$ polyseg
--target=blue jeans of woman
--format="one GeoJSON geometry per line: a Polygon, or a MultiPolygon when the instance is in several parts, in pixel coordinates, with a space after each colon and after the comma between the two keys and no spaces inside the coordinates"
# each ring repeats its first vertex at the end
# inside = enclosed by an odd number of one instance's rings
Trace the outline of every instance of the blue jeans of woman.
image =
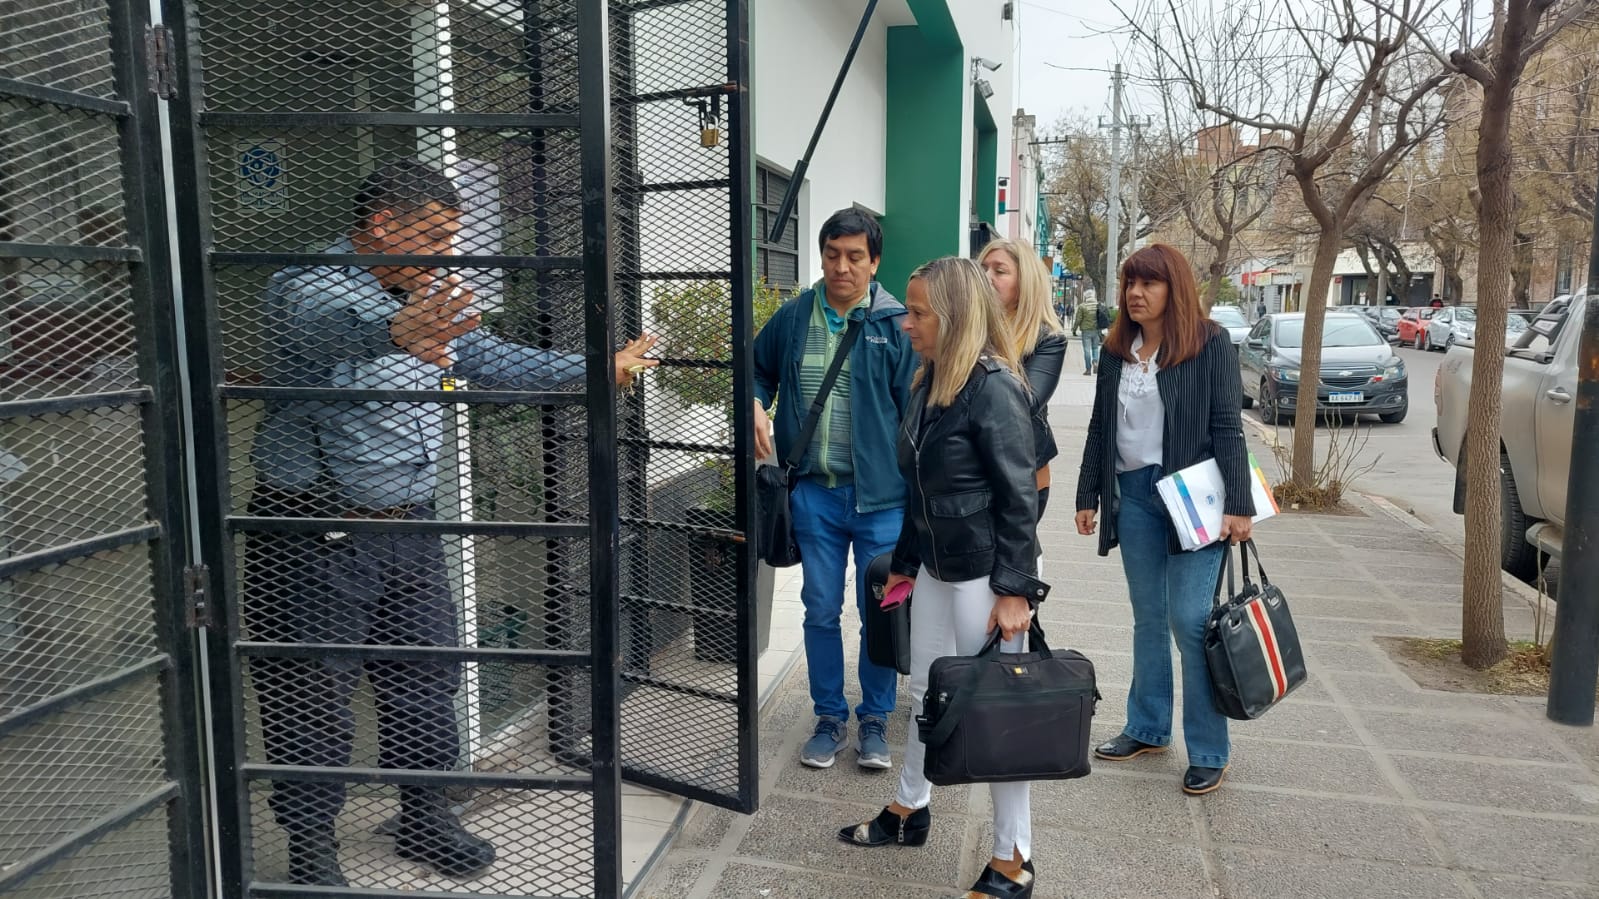
{"type": "Polygon", "coordinates": [[[1171,643],[1175,640],[1181,663],[1183,691],[1183,732],[1190,766],[1226,767],[1230,752],[1227,719],[1216,706],[1202,643],[1224,550],[1220,543],[1194,552],[1169,552],[1167,514],[1155,485],[1163,475],[1158,465],[1118,474],[1121,499],[1117,523],[1122,559],[1134,613],[1133,678],[1127,704],[1126,735],[1143,743],[1165,746],[1171,742],[1174,703],[1171,643]]]}

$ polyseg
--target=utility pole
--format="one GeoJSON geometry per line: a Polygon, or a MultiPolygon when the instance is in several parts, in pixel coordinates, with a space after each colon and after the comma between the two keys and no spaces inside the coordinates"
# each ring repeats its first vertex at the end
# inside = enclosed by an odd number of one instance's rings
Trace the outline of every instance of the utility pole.
{"type": "Polygon", "coordinates": [[[1138,231],[1141,214],[1140,209],[1141,159],[1140,154],[1142,129],[1149,126],[1150,122],[1146,117],[1145,121],[1132,121],[1125,124],[1130,133],[1132,160],[1131,212],[1128,224],[1128,254],[1137,248],[1138,231]]]}
{"type": "MultiPolygon", "coordinates": [[[[1563,571],[1556,612],[1555,634],[1546,717],[1568,725],[1593,726],[1595,713],[1596,679],[1599,675],[1599,455],[1591,450],[1599,441],[1599,203],[1595,208],[1594,238],[1591,245],[1585,317],[1579,339],[1571,462],[1567,490],[1566,519],[1561,561],[1563,571]]],[[[1578,312],[1574,301],[1568,316],[1578,312]]]]}
{"type": "MultiPolygon", "coordinates": [[[[1119,268],[1120,206],[1122,103],[1123,74],[1119,63],[1114,66],[1113,83],[1113,114],[1109,128],[1111,132],[1111,165],[1108,198],[1107,240],[1105,259],[1104,296],[1099,298],[1101,303],[1116,302],[1117,286],[1116,274],[1119,268]]],[[[1101,120],[1101,128],[1106,127],[1101,120]]]]}

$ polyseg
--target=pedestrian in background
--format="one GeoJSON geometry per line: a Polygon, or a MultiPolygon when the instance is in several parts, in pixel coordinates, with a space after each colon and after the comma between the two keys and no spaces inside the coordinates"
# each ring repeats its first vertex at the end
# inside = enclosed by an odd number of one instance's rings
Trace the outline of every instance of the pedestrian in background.
{"type": "Polygon", "coordinates": [[[1084,375],[1091,375],[1097,370],[1104,333],[1109,326],[1108,316],[1096,297],[1086,297],[1078,306],[1073,318],[1073,335],[1081,337],[1085,369],[1084,375]]]}
{"type": "MultiPolygon", "coordinates": [[[[911,494],[884,594],[906,581],[914,585],[910,682],[914,715],[920,715],[933,659],[954,654],[975,655],[997,628],[1005,651],[1021,652],[1035,606],[1049,589],[1034,573],[1037,512],[1031,414],[1025,385],[1009,348],[1009,330],[984,271],[971,260],[947,256],[923,265],[909,279],[904,329],[923,360],[899,436],[897,460],[911,494]]],[[[992,857],[968,895],[1024,898],[1033,896],[1029,783],[991,783],[994,837],[992,857]]],[[[841,829],[840,839],[859,846],[923,845],[930,834],[931,785],[923,773],[925,750],[914,722],[910,730],[896,799],[872,820],[841,829]]]]}
{"type": "Polygon", "coordinates": [[[1134,616],[1133,673],[1124,732],[1094,750],[1097,758],[1116,762],[1165,749],[1171,740],[1174,709],[1171,645],[1174,638],[1180,654],[1183,685],[1183,728],[1189,764],[1182,783],[1184,793],[1201,795],[1219,788],[1231,755],[1227,720],[1215,704],[1202,642],[1225,549],[1221,543],[1184,553],[1155,484],[1166,475],[1214,457],[1220,469],[1226,491],[1221,539],[1240,542],[1250,537],[1254,512],[1247,449],[1241,423],[1241,385],[1238,358],[1227,332],[1204,314],[1189,262],[1173,247],[1156,243],[1129,255],[1120,272],[1119,316],[1106,341],[1080,473],[1076,521],[1080,535],[1094,535],[1099,510],[1106,518],[1098,539],[1101,557],[1119,545],[1134,616]]]}
{"type": "Polygon", "coordinates": [[[1041,259],[1019,242],[1002,238],[991,242],[980,254],[979,260],[994,290],[1010,332],[1010,356],[1020,361],[1029,389],[1037,465],[1036,483],[1039,491],[1039,517],[1043,515],[1050,487],[1050,462],[1059,452],[1048,418],[1048,404],[1058,384],[1065,358],[1067,342],[1061,318],[1051,314],[1049,274],[1041,259]]]}

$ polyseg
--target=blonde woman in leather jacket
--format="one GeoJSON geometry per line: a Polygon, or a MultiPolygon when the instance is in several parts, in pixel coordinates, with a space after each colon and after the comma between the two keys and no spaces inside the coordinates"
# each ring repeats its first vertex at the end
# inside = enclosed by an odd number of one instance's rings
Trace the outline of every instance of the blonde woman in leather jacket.
{"type": "MultiPolygon", "coordinates": [[[[904,525],[895,550],[885,592],[908,580],[914,587],[911,639],[911,689],[914,714],[920,714],[932,661],[940,656],[976,654],[996,627],[1001,631],[1006,651],[1021,651],[1034,606],[1047,595],[1048,586],[1036,576],[1037,466],[1028,391],[1007,339],[1008,329],[985,273],[972,260],[946,257],[919,267],[908,284],[904,329],[922,360],[899,434],[898,458],[909,492],[904,525]]],[[[966,896],[1023,899],[1033,896],[1029,783],[991,784],[995,836],[992,860],[966,896]]],[[[922,774],[925,751],[914,726],[908,739],[896,798],[876,819],[841,829],[840,839],[860,846],[922,846],[929,834],[931,786],[922,774]]]]}

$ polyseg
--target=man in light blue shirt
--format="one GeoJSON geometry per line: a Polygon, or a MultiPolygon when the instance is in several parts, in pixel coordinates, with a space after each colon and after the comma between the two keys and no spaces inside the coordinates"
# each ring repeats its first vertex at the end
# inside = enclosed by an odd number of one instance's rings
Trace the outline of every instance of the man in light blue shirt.
{"type": "MultiPolygon", "coordinates": [[[[447,377],[481,389],[548,391],[582,388],[584,357],[537,350],[483,332],[461,280],[418,265],[364,266],[329,265],[286,268],[272,276],[265,296],[263,378],[269,386],[363,390],[439,390],[447,377]]],[[[457,613],[440,536],[426,532],[344,533],[250,533],[246,541],[242,616],[252,639],[270,642],[458,646],[457,613]]],[[[447,406],[437,403],[318,399],[269,402],[252,449],[257,484],[249,511],[261,516],[404,520],[431,520],[447,406]]],[[[252,659],[251,666],[269,764],[349,767],[354,727],[349,701],[364,670],[378,709],[379,767],[453,771],[460,755],[454,704],[461,673],[454,662],[343,659],[252,659]]],[[[368,175],[356,198],[351,233],[328,250],[332,254],[450,256],[461,225],[461,199],[448,176],[416,160],[400,160],[368,175]]],[[[344,887],[333,825],[345,801],[343,783],[276,781],[270,807],[289,839],[289,882],[344,887]]],[[[438,788],[402,786],[395,852],[453,877],[466,877],[494,862],[494,846],[461,827],[438,788]]],[[[657,363],[644,357],[656,341],[642,336],[615,353],[617,383],[626,387],[636,373],[657,363]]]]}

